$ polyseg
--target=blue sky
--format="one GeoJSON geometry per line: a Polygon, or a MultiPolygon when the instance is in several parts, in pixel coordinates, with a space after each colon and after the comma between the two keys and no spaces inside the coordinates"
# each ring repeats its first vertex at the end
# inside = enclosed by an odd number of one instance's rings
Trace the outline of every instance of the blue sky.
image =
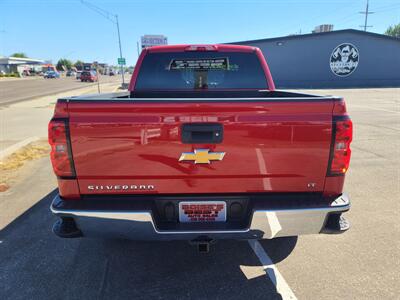
{"type": "MultiPolygon", "coordinates": [[[[196,43],[220,43],[282,36],[295,33],[309,33],[317,25],[327,23],[334,24],[335,29],[358,28],[364,21],[364,16],[358,13],[365,9],[366,0],[310,0],[306,1],[284,0],[155,0],[87,0],[106,10],[119,15],[123,53],[129,65],[134,64],[137,58],[136,42],[145,34],[163,34],[167,36],[169,44],[196,43]]],[[[24,52],[31,57],[56,61],[62,56],[72,60],[97,61],[115,64],[119,53],[116,26],[77,0],[0,0],[0,55],[9,55],[15,52],[24,52]]],[[[370,10],[376,12],[369,16],[369,24],[374,26],[369,31],[383,33],[389,25],[400,23],[400,0],[370,0],[370,10]]]]}

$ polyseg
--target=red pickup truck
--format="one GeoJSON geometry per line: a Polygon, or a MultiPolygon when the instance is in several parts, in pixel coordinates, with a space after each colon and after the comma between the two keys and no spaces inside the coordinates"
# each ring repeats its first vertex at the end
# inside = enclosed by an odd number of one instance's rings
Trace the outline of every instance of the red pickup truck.
{"type": "Polygon", "coordinates": [[[92,71],[84,71],[80,74],[80,78],[81,82],[97,82],[98,80],[98,76],[96,71],[90,70],[92,71]]]}
{"type": "Polygon", "coordinates": [[[58,180],[59,192],[51,205],[51,210],[59,219],[52,229],[59,237],[106,237],[142,240],[192,240],[205,248],[212,239],[258,239],[321,233],[342,233],[350,227],[342,214],[350,209],[350,199],[342,191],[351,152],[352,126],[343,98],[331,96],[326,97],[276,90],[266,61],[259,48],[233,45],[179,45],[155,47],[143,50],[138,60],[127,92],[58,99],[52,119],[49,124],[49,139],[52,165],[58,180]]]}

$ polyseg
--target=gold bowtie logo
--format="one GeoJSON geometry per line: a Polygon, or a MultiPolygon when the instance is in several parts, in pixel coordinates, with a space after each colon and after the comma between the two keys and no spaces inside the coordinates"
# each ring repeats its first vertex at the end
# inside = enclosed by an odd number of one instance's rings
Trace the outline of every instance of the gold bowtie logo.
{"type": "Polygon", "coordinates": [[[197,164],[210,164],[210,161],[214,161],[216,160],[220,161],[224,158],[225,152],[212,152],[211,153],[209,149],[195,149],[194,152],[183,152],[180,157],[178,161],[194,161],[196,165],[197,164]]]}

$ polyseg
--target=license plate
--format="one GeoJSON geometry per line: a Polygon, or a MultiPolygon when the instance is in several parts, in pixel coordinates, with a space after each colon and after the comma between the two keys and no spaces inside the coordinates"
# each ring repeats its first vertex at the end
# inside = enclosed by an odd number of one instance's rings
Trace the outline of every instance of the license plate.
{"type": "Polygon", "coordinates": [[[199,222],[226,222],[226,202],[222,201],[185,201],[179,203],[179,221],[184,223],[199,222]]]}

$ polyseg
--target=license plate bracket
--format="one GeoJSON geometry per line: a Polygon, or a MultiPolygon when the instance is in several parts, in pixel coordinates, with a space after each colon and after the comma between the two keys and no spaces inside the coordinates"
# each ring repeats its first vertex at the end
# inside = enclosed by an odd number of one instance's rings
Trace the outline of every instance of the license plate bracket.
{"type": "Polygon", "coordinates": [[[182,223],[187,223],[214,222],[226,222],[227,213],[226,212],[226,206],[227,206],[225,201],[183,201],[179,203],[179,221],[182,223]]]}

